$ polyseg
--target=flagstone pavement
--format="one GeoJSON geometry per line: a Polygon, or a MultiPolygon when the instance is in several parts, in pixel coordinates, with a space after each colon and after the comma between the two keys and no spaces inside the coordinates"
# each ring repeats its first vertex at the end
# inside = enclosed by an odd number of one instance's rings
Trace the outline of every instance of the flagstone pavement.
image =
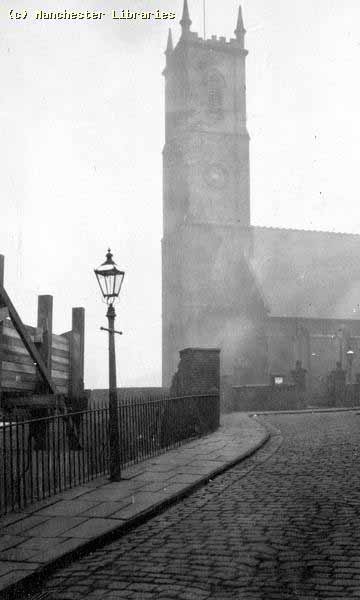
{"type": "Polygon", "coordinates": [[[265,443],[269,436],[263,425],[253,418],[243,413],[233,413],[223,417],[221,426],[218,431],[203,438],[194,440],[176,449],[145,461],[124,471],[122,481],[113,484],[103,477],[78,487],[0,519],[0,596],[5,598],[18,597],[20,592],[51,569],[120,536],[131,528],[157,514],[171,504],[181,499],[222,472],[253,453],[265,443]]]}

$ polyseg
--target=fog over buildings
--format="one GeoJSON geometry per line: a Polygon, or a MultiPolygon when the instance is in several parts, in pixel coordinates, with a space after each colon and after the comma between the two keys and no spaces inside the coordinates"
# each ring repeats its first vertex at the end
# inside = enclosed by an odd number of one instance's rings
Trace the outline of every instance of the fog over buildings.
{"type": "MultiPolygon", "coordinates": [[[[71,305],[86,307],[86,387],[101,387],[107,383],[107,338],[98,328],[105,323],[105,306],[101,304],[93,272],[110,244],[119,265],[127,271],[116,322],[125,335],[117,341],[119,383],[124,385],[159,384],[161,377],[161,317],[162,149],[164,142],[164,100],[162,72],[169,25],[178,41],[182,1],[133,1],[130,7],[139,10],[175,10],[176,21],[117,21],[109,17],[98,21],[12,20],[8,11],[24,8],[21,2],[4,0],[0,9],[0,66],[2,74],[1,122],[2,199],[0,213],[1,253],[6,255],[6,285],[25,323],[35,323],[37,293],[54,294],[54,331],[60,333],[69,329],[71,305]]],[[[252,221],[254,225],[360,233],[358,165],[360,130],[358,115],[360,85],[356,75],[360,60],[359,3],[354,0],[341,4],[328,0],[313,2],[246,0],[242,4],[246,28],[248,129],[250,134],[250,169],[252,221]]],[[[226,11],[221,3],[207,0],[206,34],[233,36],[238,4],[237,0],[227,0],[226,11]]],[[[102,10],[109,14],[117,7],[103,1],[72,1],[71,6],[59,0],[57,10],[102,10]]],[[[193,30],[202,34],[202,1],[189,0],[193,30]]],[[[28,0],[27,11],[54,10],[54,2],[28,0]]]]}

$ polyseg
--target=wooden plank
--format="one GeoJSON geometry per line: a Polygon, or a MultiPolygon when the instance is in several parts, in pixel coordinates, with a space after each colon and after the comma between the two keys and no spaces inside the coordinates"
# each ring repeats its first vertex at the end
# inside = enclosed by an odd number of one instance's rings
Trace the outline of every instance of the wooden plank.
{"type": "Polygon", "coordinates": [[[3,334],[7,336],[8,337],[17,339],[21,340],[20,336],[19,335],[14,328],[9,327],[9,325],[8,321],[5,321],[4,324],[3,334]]]}
{"type": "Polygon", "coordinates": [[[68,373],[70,372],[68,365],[59,364],[59,363],[53,361],[52,366],[52,370],[68,373]]]}
{"type": "Polygon", "coordinates": [[[8,379],[3,378],[1,386],[3,390],[10,391],[18,392],[19,391],[35,391],[35,383],[25,382],[14,382],[14,380],[8,379]]]}
{"type": "MultiPolygon", "coordinates": [[[[35,368],[29,367],[25,365],[18,365],[7,362],[2,367],[2,383],[4,387],[10,387],[16,389],[28,389],[35,390],[38,381],[35,368]]],[[[56,371],[52,371],[52,378],[56,387],[60,386],[68,388],[69,377],[69,373],[56,371]]]]}
{"type": "MultiPolygon", "coordinates": [[[[37,328],[33,326],[23,324],[26,329],[30,335],[34,335],[36,331],[37,328]]],[[[6,320],[6,325],[7,325],[9,329],[17,331],[15,326],[12,322],[11,319],[11,315],[10,318],[6,320]]]]}
{"type": "Polygon", "coordinates": [[[23,344],[20,339],[16,339],[10,338],[6,336],[2,336],[0,342],[1,346],[3,347],[5,351],[10,350],[16,352],[20,354],[26,355],[30,357],[30,355],[23,344]]]}
{"type": "Polygon", "coordinates": [[[52,377],[55,379],[68,380],[69,378],[69,373],[67,372],[58,371],[53,369],[52,372],[52,377]]]}
{"type": "Polygon", "coordinates": [[[68,352],[70,351],[70,345],[68,341],[66,339],[65,342],[61,342],[55,341],[52,342],[52,351],[53,349],[58,350],[62,350],[68,352]]]}
{"type": "MultiPolygon", "coordinates": [[[[29,360],[33,362],[29,354],[17,333],[15,329],[11,329],[10,338],[8,335],[4,335],[0,340],[0,347],[4,345],[5,350],[19,353],[20,354],[29,357],[29,360]]],[[[62,343],[62,349],[52,349],[52,360],[54,361],[64,363],[62,364],[70,366],[70,348],[63,350],[64,346],[62,343]]]]}
{"type": "MultiPolygon", "coordinates": [[[[14,328],[10,328],[8,325],[8,321],[4,321],[4,335],[5,335],[13,339],[16,339],[21,341],[21,337],[20,336],[14,328]]],[[[36,333],[28,332],[29,336],[32,341],[34,341],[36,333]]]]}
{"type": "Polygon", "coordinates": [[[0,358],[5,361],[33,366],[34,362],[28,354],[25,355],[16,351],[11,350],[7,348],[0,348],[0,358]]]}
{"type": "Polygon", "coordinates": [[[56,348],[56,345],[62,346],[69,347],[69,341],[67,337],[62,336],[54,334],[53,334],[52,338],[53,344],[56,348]]]}
{"type": "Polygon", "coordinates": [[[19,374],[9,371],[2,370],[2,383],[3,387],[21,390],[26,389],[35,391],[37,384],[37,379],[35,376],[27,374],[19,374]]]}
{"type": "Polygon", "coordinates": [[[19,407],[23,408],[42,407],[47,407],[56,408],[59,403],[59,398],[57,395],[47,396],[36,395],[27,397],[27,396],[16,398],[7,398],[4,404],[8,407],[19,407]]]}
{"type": "Polygon", "coordinates": [[[65,358],[69,360],[70,358],[70,354],[69,350],[61,350],[52,348],[52,356],[55,357],[61,357],[65,358]]]}
{"type": "Polygon", "coordinates": [[[7,293],[2,286],[0,289],[0,298],[4,304],[8,307],[11,319],[17,330],[26,348],[29,352],[31,356],[37,364],[37,367],[45,384],[51,393],[56,393],[56,388],[51,378],[51,375],[46,366],[42,358],[31,339],[7,293]]]}
{"type": "Polygon", "coordinates": [[[53,353],[52,357],[52,361],[58,364],[62,364],[65,367],[69,368],[70,362],[69,358],[67,356],[67,358],[59,356],[58,356],[53,353]]]}
{"type": "Polygon", "coordinates": [[[32,365],[32,366],[24,364],[11,362],[7,361],[4,360],[2,364],[3,366],[3,370],[6,371],[12,371],[16,373],[27,373],[36,375],[36,367],[32,365]]]}
{"type": "Polygon", "coordinates": [[[37,379],[36,375],[35,373],[21,372],[11,369],[6,368],[6,370],[3,366],[2,372],[4,379],[12,380],[14,382],[28,382],[28,381],[36,383],[37,379]]]}
{"type": "Polygon", "coordinates": [[[58,377],[54,377],[53,379],[57,386],[61,386],[68,387],[68,384],[69,380],[65,378],[58,377]]]}

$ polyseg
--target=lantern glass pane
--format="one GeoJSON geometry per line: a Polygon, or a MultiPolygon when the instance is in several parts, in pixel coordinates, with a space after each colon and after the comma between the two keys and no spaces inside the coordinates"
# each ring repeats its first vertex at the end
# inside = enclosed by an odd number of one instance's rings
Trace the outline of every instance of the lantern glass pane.
{"type": "Polygon", "coordinates": [[[117,277],[115,282],[114,283],[114,292],[116,296],[118,296],[120,292],[124,276],[123,272],[122,274],[121,272],[117,277]]]}
{"type": "Polygon", "coordinates": [[[109,302],[115,301],[119,294],[124,276],[124,272],[119,270],[112,259],[112,255],[108,253],[106,262],[100,265],[99,269],[95,269],[95,273],[97,278],[104,298],[109,302]]]}
{"type": "Polygon", "coordinates": [[[109,295],[113,296],[114,295],[115,277],[114,275],[109,275],[108,280],[109,295]]]}
{"type": "Polygon", "coordinates": [[[104,277],[98,273],[96,273],[96,275],[101,291],[103,296],[105,296],[106,292],[105,281],[104,277]]]}
{"type": "Polygon", "coordinates": [[[107,275],[103,277],[105,291],[105,295],[108,296],[109,294],[109,284],[108,277],[107,275]]]}

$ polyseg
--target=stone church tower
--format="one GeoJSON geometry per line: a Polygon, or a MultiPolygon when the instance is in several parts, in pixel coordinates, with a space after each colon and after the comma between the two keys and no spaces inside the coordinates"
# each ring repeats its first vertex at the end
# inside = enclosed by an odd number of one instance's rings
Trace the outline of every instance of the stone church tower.
{"type": "Polygon", "coordinates": [[[163,153],[163,236],[162,246],[163,290],[163,384],[167,386],[176,370],[180,350],[187,347],[220,347],[222,352],[222,374],[231,376],[242,363],[250,363],[257,370],[252,348],[258,341],[266,309],[252,273],[249,260],[252,252],[252,234],[250,222],[249,157],[249,137],[246,124],[246,95],[245,64],[247,53],[244,47],[245,31],[240,7],[234,39],[228,40],[214,36],[205,40],[192,31],[187,0],[184,0],[180,39],[174,49],[170,31],[166,50],[165,85],[166,135],[163,153]]]}

